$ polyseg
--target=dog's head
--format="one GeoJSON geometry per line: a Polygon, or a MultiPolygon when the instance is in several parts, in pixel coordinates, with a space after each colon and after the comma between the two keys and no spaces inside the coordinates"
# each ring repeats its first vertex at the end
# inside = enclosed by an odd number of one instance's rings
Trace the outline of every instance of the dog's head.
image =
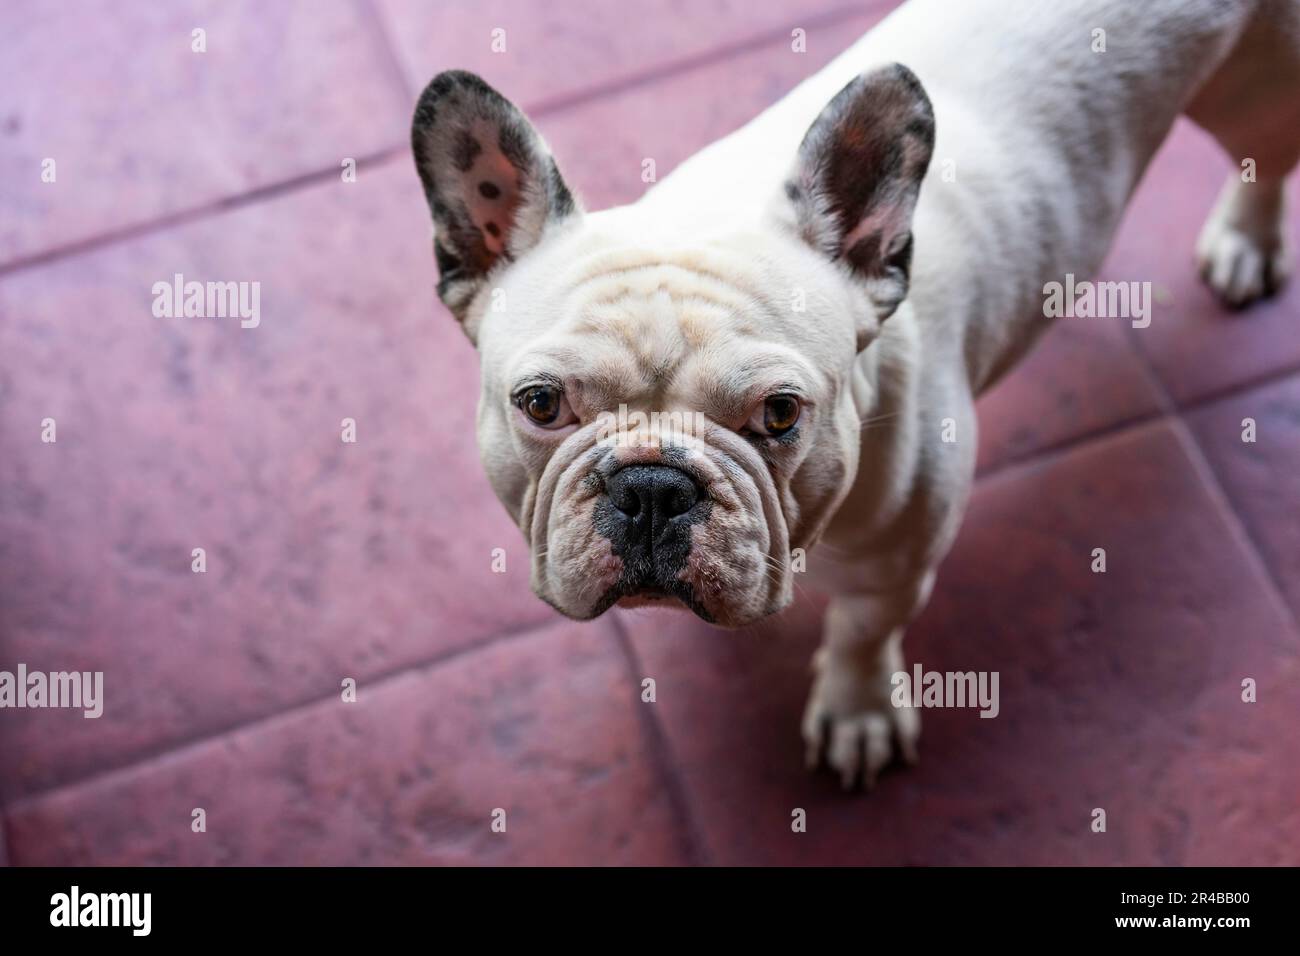
{"type": "Polygon", "coordinates": [[[851,484],[858,464],[860,423],[850,375],[854,360],[906,295],[911,255],[911,216],[933,144],[933,117],[926,94],[910,71],[895,65],[858,77],[832,100],[807,132],[776,195],[752,197],[763,214],[706,235],[678,235],[645,204],[585,215],[542,139],[519,110],[474,74],[442,73],[427,86],[415,111],[412,140],[415,161],[433,217],[439,294],[481,352],[482,386],[478,416],[479,446],[492,485],[530,543],[534,591],[567,616],[590,619],[612,606],[676,599],[709,621],[734,627],[782,609],[792,598],[791,556],[815,541],[851,484]]]}

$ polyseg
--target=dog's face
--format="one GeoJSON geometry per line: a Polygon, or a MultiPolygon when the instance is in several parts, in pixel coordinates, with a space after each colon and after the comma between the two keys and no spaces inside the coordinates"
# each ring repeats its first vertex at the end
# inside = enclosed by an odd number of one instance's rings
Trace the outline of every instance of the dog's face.
{"type": "Polygon", "coordinates": [[[858,462],[860,425],[850,379],[854,359],[905,295],[911,251],[910,218],[933,143],[933,119],[925,94],[908,70],[892,67],[858,78],[835,98],[809,130],[779,195],[754,199],[770,208],[758,223],[700,236],[677,236],[656,225],[649,207],[634,206],[586,216],[570,193],[544,143],[519,111],[476,76],[440,73],[421,96],[412,133],[413,151],[434,219],[440,294],[480,350],[482,373],[477,437],[488,477],[532,548],[532,585],[538,595],[570,618],[590,619],[614,604],[678,603],[723,626],[740,626],[783,608],[792,598],[791,555],[813,544],[852,482],[858,462]]]}

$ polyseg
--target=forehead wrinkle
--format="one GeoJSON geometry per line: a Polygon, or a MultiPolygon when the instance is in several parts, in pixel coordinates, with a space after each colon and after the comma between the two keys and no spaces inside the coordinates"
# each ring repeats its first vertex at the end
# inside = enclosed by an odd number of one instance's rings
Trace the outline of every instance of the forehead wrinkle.
{"type": "MultiPolygon", "coordinates": [[[[565,376],[580,379],[584,404],[593,409],[613,407],[619,402],[663,398],[680,374],[684,363],[699,353],[717,350],[717,343],[762,338],[761,316],[769,319],[774,307],[733,277],[710,271],[707,255],[698,264],[683,255],[672,256],[679,261],[664,261],[664,257],[637,256],[620,253],[614,270],[594,274],[577,268],[568,276],[572,285],[562,311],[567,314],[565,376]]],[[[722,390],[728,393],[749,387],[746,381],[722,390]]]]}
{"type": "Polygon", "coordinates": [[[685,334],[678,311],[671,296],[661,288],[649,301],[638,331],[644,333],[644,339],[638,342],[630,336],[627,344],[632,350],[645,376],[656,384],[669,379],[690,343],[685,334]]]}
{"type": "Polygon", "coordinates": [[[620,403],[634,403],[651,387],[642,376],[635,363],[621,353],[616,352],[593,359],[589,358],[588,363],[579,377],[582,402],[591,411],[610,410],[620,403]]]}
{"type": "Polygon", "coordinates": [[[647,385],[670,380],[677,365],[687,350],[670,297],[656,294],[649,302],[628,296],[590,305],[582,316],[574,321],[573,332],[580,337],[587,352],[595,351],[603,355],[616,355],[635,368],[631,376],[625,372],[621,378],[635,377],[647,385]]]}
{"type": "Polygon", "coordinates": [[[707,409],[712,410],[719,420],[728,420],[747,413],[752,405],[765,396],[790,388],[807,396],[821,385],[821,376],[785,346],[765,343],[759,348],[737,347],[733,342],[719,341],[715,346],[697,353],[690,365],[689,376],[697,383],[695,388],[707,409]]]}
{"type": "Polygon", "coordinates": [[[564,277],[566,303],[563,311],[578,318],[619,303],[632,308],[637,303],[648,303],[670,317],[664,298],[680,313],[694,321],[693,311],[698,310],[718,316],[711,324],[724,325],[747,324],[750,334],[756,331],[746,317],[760,313],[771,319],[779,314],[778,304],[770,301],[765,293],[767,270],[756,272],[757,264],[724,250],[707,247],[687,247],[671,249],[643,249],[616,247],[589,257],[575,264],[564,277]]]}
{"type": "Polygon", "coordinates": [[[585,255],[579,254],[576,261],[558,277],[560,285],[573,292],[592,286],[599,288],[611,283],[648,291],[664,283],[680,284],[690,282],[715,286],[720,292],[748,290],[758,284],[757,277],[749,274],[756,264],[724,248],[714,249],[700,247],[660,248],[624,247],[604,249],[585,255]]]}
{"type": "Polygon", "coordinates": [[[742,276],[712,271],[705,263],[671,261],[667,256],[640,261],[622,268],[592,272],[584,270],[570,275],[567,285],[568,313],[578,315],[593,307],[630,298],[650,301],[660,294],[666,294],[673,303],[695,299],[711,303],[722,309],[742,313],[752,307],[757,297],[751,281],[743,281],[742,276]]]}

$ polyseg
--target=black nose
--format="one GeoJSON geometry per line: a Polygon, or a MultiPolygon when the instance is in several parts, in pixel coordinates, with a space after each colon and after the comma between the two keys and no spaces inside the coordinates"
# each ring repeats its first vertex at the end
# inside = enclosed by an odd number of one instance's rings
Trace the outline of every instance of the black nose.
{"type": "Polygon", "coordinates": [[[636,465],[620,469],[606,481],[606,492],[627,526],[623,529],[629,538],[651,546],[662,537],[672,519],[685,515],[699,502],[699,492],[694,482],[683,472],[673,467],[661,465],[636,465]]]}

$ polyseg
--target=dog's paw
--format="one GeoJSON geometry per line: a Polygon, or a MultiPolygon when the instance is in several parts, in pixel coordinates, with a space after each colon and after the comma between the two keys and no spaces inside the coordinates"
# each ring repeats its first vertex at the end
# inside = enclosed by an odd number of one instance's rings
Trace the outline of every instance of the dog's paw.
{"type": "Polygon", "coordinates": [[[1197,247],[1197,263],[1202,277],[1224,303],[1233,308],[1243,308],[1257,300],[1274,294],[1289,278],[1290,262],[1288,250],[1279,243],[1262,243],[1250,235],[1228,227],[1210,224],[1202,235],[1197,247]]]}
{"type": "Polygon", "coordinates": [[[849,665],[827,665],[823,660],[820,664],[804,713],[802,728],[809,769],[816,769],[824,763],[838,773],[845,790],[861,785],[870,790],[880,771],[890,763],[896,753],[908,764],[916,764],[920,725],[919,711],[912,707],[894,707],[891,701],[889,673],[859,674],[849,665]]]}
{"type": "Polygon", "coordinates": [[[1196,259],[1202,277],[1224,303],[1233,308],[1242,308],[1261,298],[1272,295],[1286,282],[1291,270],[1291,249],[1287,240],[1284,191],[1280,183],[1244,183],[1230,179],[1200,233],[1196,247],[1196,259]]]}

